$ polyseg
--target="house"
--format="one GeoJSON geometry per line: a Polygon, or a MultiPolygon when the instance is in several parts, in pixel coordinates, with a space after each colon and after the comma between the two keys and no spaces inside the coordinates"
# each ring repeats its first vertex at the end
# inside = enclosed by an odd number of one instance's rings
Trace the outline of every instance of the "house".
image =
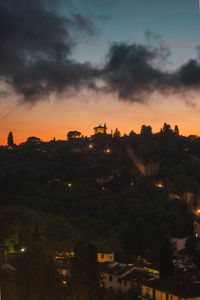
{"type": "Polygon", "coordinates": [[[103,286],[108,289],[111,288],[116,291],[120,291],[124,293],[128,292],[130,289],[134,289],[138,291],[140,291],[142,284],[147,281],[155,279],[155,275],[141,268],[134,267],[132,264],[123,264],[116,262],[112,262],[114,263],[100,263],[99,266],[100,273],[101,277],[101,281],[103,286]]]}
{"type": "Polygon", "coordinates": [[[102,263],[107,262],[113,262],[114,260],[114,253],[112,251],[108,250],[104,250],[106,249],[99,251],[97,254],[97,258],[98,262],[102,263]]]}
{"type": "Polygon", "coordinates": [[[186,277],[182,276],[174,276],[146,282],[142,285],[142,289],[141,298],[144,300],[148,299],[149,300],[153,299],[154,300],[187,300],[185,299],[192,300],[190,299],[196,300],[200,300],[200,282],[192,280],[191,278],[186,277]]]}
{"type": "Polygon", "coordinates": [[[154,263],[146,262],[143,267],[144,269],[150,273],[152,273],[158,275],[159,275],[160,266],[158,262],[152,262],[154,263]]]}
{"type": "Polygon", "coordinates": [[[150,280],[154,280],[156,277],[156,275],[152,273],[150,273],[142,268],[133,267],[135,268],[129,273],[122,278],[122,283],[126,281],[129,288],[130,289],[134,289],[138,291],[141,291],[141,287],[143,283],[150,280]]]}
{"type": "Polygon", "coordinates": [[[117,262],[114,262],[110,263],[101,263],[99,264],[99,268],[101,276],[101,281],[104,287],[108,289],[111,288],[116,291],[120,291],[125,292],[129,290],[131,288],[129,283],[125,280],[122,279],[122,277],[128,274],[133,270],[133,266],[132,265],[130,266],[126,264],[121,264],[117,262]]]}

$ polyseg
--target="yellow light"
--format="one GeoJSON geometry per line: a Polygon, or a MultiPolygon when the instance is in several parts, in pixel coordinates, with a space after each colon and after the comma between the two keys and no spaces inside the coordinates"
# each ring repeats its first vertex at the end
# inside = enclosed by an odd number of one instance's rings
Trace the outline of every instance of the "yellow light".
{"type": "Polygon", "coordinates": [[[198,209],[197,211],[196,209],[196,214],[199,215],[200,213],[200,209],[198,209]]]}
{"type": "Polygon", "coordinates": [[[157,182],[156,187],[161,188],[163,188],[163,184],[162,183],[158,183],[157,182]]]}
{"type": "Polygon", "coordinates": [[[134,182],[131,182],[130,185],[133,186],[134,186],[134,182]]]}
{"type": "Polygon", "coordinates": [[[67,282],[66,281],[62,281],[62,282],[65,286],[67,282]]]}
{"type": "Polygon", "coordinates": [[[24,247],[19,250],[22,252],[22,253],[26,251],[26,248],[24,247]]]}
{"type": "Polygon", "coordinates": [[[67,275],[67,270],[65,269],[62,270],[62,275],[65,276],[67,275]]]}
{"type": "Polygon", "coordinates": [[[93,147],[92,143],[91,145],[90,143],[89,148],[92,149],[93,147]]]}
{"type": "Polygon", "coordinates": [[[112,151],[110,149],[106,149],[105,151],[106,153],[110,153],[112,151]]]}
{"type": "Polygon", "coordinates": [[[66,185],[70,188],[73,186],[71,185],[73,184],[69,183],[66,185]]]}

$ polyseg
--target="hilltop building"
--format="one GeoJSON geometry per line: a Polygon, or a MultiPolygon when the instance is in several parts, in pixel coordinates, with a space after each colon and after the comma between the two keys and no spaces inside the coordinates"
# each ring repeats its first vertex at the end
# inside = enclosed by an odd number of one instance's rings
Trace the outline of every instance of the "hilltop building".
{"type": "Polygon", "coordinates": [[[94,128],[94,133],[95,135],[100,134],[107,134],[106,131],[107,129],[106,124],[105,122],[104,126],[101,126],[101,123],[99,126],[95,127],[94,128]]]}

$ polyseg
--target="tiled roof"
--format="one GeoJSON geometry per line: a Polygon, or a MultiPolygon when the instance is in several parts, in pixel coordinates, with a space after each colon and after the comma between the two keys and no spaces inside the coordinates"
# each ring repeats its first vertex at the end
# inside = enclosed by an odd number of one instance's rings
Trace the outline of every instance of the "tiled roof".
{"type": "Polygon", "coordinates": [[[134,266],[130,266],[126,264],[122,264],[115,262],[117,263],[99,263],[99,269],[101,273],[105,273],[114,275],[119,276],[121,276],[128,271],[130,271],[133,267],[134,266]]]}
{"type": "Polygon", "coordinates": [[[138,284],[144,283],[142,282],[149,280],[152,276],[149,274],[150,273],[146,271],[141,269],[134,268],[131,272],[124,276],[123,277],[122,279],[128,281],[134,282],[138,284]]]}
{"type": "Polygon", "coordinates": [[[165,292],[181,297],[186,298],[188,298],[200,296],[200,283],[198,282],[192,281],[191,278],[180,276],[181,277],[171,276],[173,277],[168,277],[160,279],[147,282],[144,283],[144,286],[146,286],[165,292]]]}

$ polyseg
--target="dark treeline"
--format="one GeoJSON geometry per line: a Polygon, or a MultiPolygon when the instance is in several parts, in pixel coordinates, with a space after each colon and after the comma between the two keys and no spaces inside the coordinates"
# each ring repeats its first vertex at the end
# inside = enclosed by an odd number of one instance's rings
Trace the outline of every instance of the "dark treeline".
{"type": "MultiPolygon", "coordinates": [[[[131,262],[136,255],[143,255],[151,259],[159,259],[161,246],[165,237],[183,237],[192,235],[194,210],[198,208],[198,202],[200,191],[200,138],[193,136],[188,137],[180,136],[177,125],[173,131],[167,123],[159,133],[153,134],[150,126],[142,126],[140,134],[131,133],[122,137],[117,129],[113,136],[101,134],[88,138],[70,136],[69,141],[59,141],[43,142],[37,138],[31,137],[24,143],[18,146],[14,145],[13,136],[9,134],[10,146],[0,147],[0,226],[1,260],[12,260],[15,253],[19,253],[23,247],[29,249],[36,248],[34,235],[37,228],[38,235],[44,244],[45,254],[49,258],[59,249],[74,249],[80,239],[92,242],[98,248],[104,246],[111,247],[116,254],[116,258],[123,262],[131,262]]],[[[27,252],[30,256],[34,260],[34,254],[27,252]]],[[[17,260],[13,264],[23,263],[17,260]]],[[[48,264],[42,267],[48,268],[48,264]]]]}

